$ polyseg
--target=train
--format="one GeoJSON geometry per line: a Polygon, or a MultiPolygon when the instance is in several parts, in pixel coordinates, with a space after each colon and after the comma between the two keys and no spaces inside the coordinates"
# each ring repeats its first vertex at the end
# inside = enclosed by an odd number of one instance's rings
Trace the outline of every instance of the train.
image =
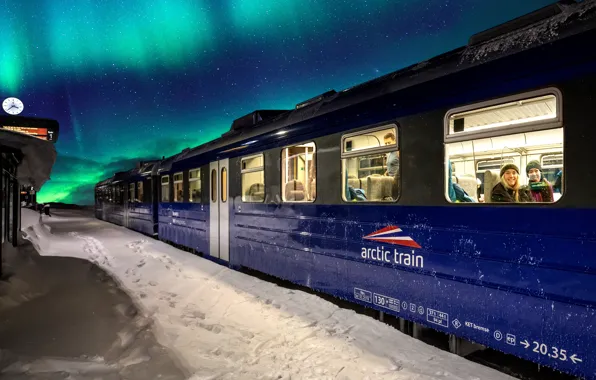
{"type": "Polygon", "coordinates": [[[596,109],[596,3],[562,1],[471,36],[466,46],[341,91],[332,90],[283,110],[258,110],[234,120],[229,131],[212,141],[113,175],[95,186],[95,217],[144,233],[234,269],[246,268],[282,279],[448,334],[457,341],[469,341],[577,376],[596,379],[596,360],[590,353],[596,342],[596,192],[592,188],[596,167],[590,165],[592,144],[596,139],[596,128],[590,112],[596,109]],[[513,196],[510,202],[496,196],[499,186],[513,196]],[[527,198],[522,197],[546,189],[547,197],[527,198]]]}

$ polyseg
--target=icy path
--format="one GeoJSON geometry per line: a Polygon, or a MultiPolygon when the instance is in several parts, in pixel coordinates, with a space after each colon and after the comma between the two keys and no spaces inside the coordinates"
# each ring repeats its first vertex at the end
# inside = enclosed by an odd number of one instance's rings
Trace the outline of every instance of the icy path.
{"type": "Polygon", "coordinates": [[[44,225],[38,224],[39,215],[30,210],[23,210],[23,230],[42,255],[69,256],[92,260],[113,275],[156,323],[156,335],[160,343],[176,352],[194,375],[191,380],[208,379],[384,379],[403,380],[426,379],[509,380],[513,378],[427,345],[375,320],[338,307],[313,295],[280,287],[231,270],[121,227],[97,220],[88,214],[60,211],[53,218],[44,217],[44,225]]]}

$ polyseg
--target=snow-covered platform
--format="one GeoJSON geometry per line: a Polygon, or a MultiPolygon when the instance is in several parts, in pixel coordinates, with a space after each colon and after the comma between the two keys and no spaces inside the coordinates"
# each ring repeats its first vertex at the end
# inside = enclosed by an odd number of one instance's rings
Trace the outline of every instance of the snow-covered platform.
{"type": "Polygon", "coordinates": [[[176,357],[157,342],[151,328],[152,320],[143,316],[133,301],[104,270],[84,259],[68,257],[40,256],[29,241],[15,248],[5,243],[5,277],[0,283],[0,379],[23,380],[29,379],[44,380],[70,379],[85,380],[144,380],[156,378],[163,380],[185,380],[189,375],[179,364],[176,357]]]}
{"type": "Polygon", "coordinates": [[[153,319],[153,330],[161,344],[174,351],[193,379],[373,379],[412,380],[417,379],[508,380],[512,377],[425,344],[373,319],[339,307],[314,295],[281,287],[232,270],[121,227],[97,220],[89,213],[74,211],[56,211],[52,218],[46,216],[39,225],[39,215],[30,210],[23,210],[23,231],[42,256],[64,256],[82,258],[96,263],[113,276],[137,303],[146,317],[153,319]]]}

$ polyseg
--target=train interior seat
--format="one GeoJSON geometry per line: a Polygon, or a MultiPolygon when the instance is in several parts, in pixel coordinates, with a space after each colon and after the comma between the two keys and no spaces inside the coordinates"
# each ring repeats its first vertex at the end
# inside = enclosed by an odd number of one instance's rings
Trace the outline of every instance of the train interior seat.
{"type": "Polygon", "coordinates": [[[496,184],[500,182],[499,174],[498,172],[489,170],[486,170],[484,174],[484,199],[485,203],[490,203],[491,201],[492,190],[496,184]]]}
{"type": "Polygon", "coordinates": [[[456,180],[454,182],[461,186],[468,195],[476,201],[478,201],[477,193],[478,183],[476,177],[469,175],[463,175],[459,176],[455,176],[456,180]]]}
{"type": "Polygon", "coordinates": [[[304,186],[302,182],[297,180],[292,180],[285,184],[285,201],[305,201],[305,191],[304,186]]]}
{"type": "Polygon", "coordinates": [[[392,200],[392,191],[394,179],[393,177],[384,176],[379,174],[373,174],[366,178],[367,183],[366,190],[368,199],[373,201],[386,200],[392,200]]]}
{"type": "Polygon", "coordinates": [[[352,176],[349,176],[348,179],[348,186],[349,186],[355,189],[360,188],[361,188],[361,180],[352,176]]]}
{"type": "Polygon", "coordinates": [[[250,186],[246,194],[247,196],[247,201],[252,202],[260,202],[264,201],[264,184],[260,183],[255,183],[250,186]]]}

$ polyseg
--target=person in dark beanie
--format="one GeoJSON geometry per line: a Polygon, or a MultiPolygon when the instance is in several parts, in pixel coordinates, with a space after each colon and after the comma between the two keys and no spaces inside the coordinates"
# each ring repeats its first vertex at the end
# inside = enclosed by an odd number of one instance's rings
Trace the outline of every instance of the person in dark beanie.
{"type": "Polygon", "coordinates": [[[500,202],[513,203],[534,202],[534,200],[529,189],[524,186],[522,187],[519,180],[519,170],[517,166],[513,164],[507,164],[502,167],[500,173],[500,182],[492,188],[491,202],[499,203],[500,202]]]}
{"type": "Polygon", "coordinates": [[[541,166],[539,162],[534,160],[528,163],[526,167],[526,172],[528,176],[529,180],[529,187],[531,191],[532,196],[536,202],[554,202],[554,193],[553,189],[551,185],[543,176],[541,172],[542,170],[541,166]]]}
{"type": "Polygon", "coordinates": [[[52,216],[50,212],[50,205],[51,204],[48,203],[44,204],[43,208],[44,212],[44,214],[50,217],[52,216]]]}

